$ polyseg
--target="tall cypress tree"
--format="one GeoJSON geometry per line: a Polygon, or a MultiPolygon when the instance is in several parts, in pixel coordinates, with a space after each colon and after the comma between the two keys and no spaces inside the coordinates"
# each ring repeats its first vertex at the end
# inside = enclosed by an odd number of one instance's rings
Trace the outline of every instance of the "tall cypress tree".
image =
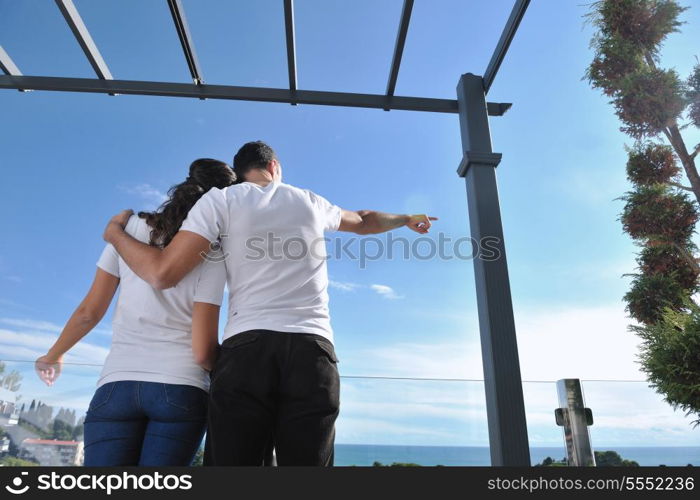
{"type": "Polygon", "coordinates": [[[698,417],[695,423],[700,423],[700,309],[692,298],[699,288],[700,265],[696,256],[698,251],[692,239],[699,216],[700,180],[696,163],[700,145],[688,146],[681,132],[691,127],[700,128],[700,64],[696,65],[688,78],[684,79],[673,69],[663,69],[660,64],[660,50],[664,41],[682,26],[681,14],[688,9],[674,0],[599,0],[593,4],[588,18],[597,29],[591,43],[595,53],[586,75],[592,86],[602,91],[609,98],[622,124],[621,128],[634,142],[628,150],[627,173],[632,189],[621,197],[625,203],[620,219],[624,230],[640,248],[637,258],[637,271],[633,276],[630,289],[624,298],[629,314],[637,323],[630,328],[642,338],[640,362],[651,384],[672,405],[698,417]]]}

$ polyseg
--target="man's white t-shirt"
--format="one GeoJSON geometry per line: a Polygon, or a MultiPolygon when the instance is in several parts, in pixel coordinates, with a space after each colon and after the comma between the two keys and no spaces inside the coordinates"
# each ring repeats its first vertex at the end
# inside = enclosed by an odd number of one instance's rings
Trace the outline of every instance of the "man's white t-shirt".
{"type": "MultiPolygon", "coordinates": [[[[192,316],[194,301],[221,305],[225,283],[225,271],[223,263],[218,259],[205,260],[174,287],[166,290],[156,290],[135,274],[118,254],[112,245],[107,244],[97,264],[105,272],[120,278],[120,288],[112,322],[112,344],[98,382],[98,386],[115,381],[131,380],[190,385],[209,390],[209,374],[194,361],[191,343],[192,331],[192,316]]],[[[124,230],[138,241],[149,243],[151,230],[145,220],[133,214],[124,230]]]]}
{"type": "Polygon", "coordinates": [[[248,330],[261,329],[293,333],[310,333],[320,335],[333,342],[328,305],[328,292],[327,257],[324,232],[337,230],[341,220],[341,208],[312,192],[279,182],[271,182],[265,187],[248,182],[221,189],[213,188],[201,198],[191,210],[180,229],[197,233],[210,241],[220,240],[226,264],[229,297],[228,320],[223,339],[248,330]]]}

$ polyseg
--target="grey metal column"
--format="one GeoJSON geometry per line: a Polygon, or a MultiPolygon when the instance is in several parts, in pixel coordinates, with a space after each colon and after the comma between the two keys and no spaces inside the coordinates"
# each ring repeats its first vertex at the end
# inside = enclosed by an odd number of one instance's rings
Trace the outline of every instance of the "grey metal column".
{"type": "Polygon", "coordinates": [[[530,466],[530,458],[521,378],[508,273],[495,171],[502,155],[492,151],[483,77],[468,73],[461,77],[457,88],[461,135],[464,153],[458,172],[466,181],[471,236],[479,243],[485,238],[490,238],[490,247],[497,247],[500,254],[495,258],[474,258],[474,264],[485,386],[491,460],[493,466],[530,466]]]}
{"type": "Polygon", "coordinates": [[[560,408],[554,411],[557,425],[562,426],[564,431],[564,437],[567,450],[567,460],[569,466],[596,466],[595,458],[591,443],[588,426],[593,425],[592,410],[586,408],[581,384],[579,379],[561,379],[556,382],[560,408]]]}

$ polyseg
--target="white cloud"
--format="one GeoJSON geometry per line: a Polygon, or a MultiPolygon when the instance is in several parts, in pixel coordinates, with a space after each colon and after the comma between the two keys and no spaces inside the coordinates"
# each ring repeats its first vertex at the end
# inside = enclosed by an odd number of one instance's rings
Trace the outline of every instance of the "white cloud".
{"type": "Polygon", "coordinates": [[[473,342],[437,342],[429,343],[403,342],[353,351],[344,352],[339,354],[344,367],[352,366],[353,372],[346,375],[364,375],[394,377],[436,378],[459,379],[483,379],[483,373],[479,345],[473,342]]]}
{"type": "Polygon", "coordinates": [[[329,280],[329,287],[339,290],[347,292],[351,292],[356,290],[363,286],[357,283],[347,282],[343,282],[339,281],[329,280]]]}
{"type": "MultiPolygon", "coordinates": [[[[63,327],[54,323],[30,319],[10,318],[4,318],[0,318],[0,324],[7,325],[25,330],[34,330],[44,332],[60,333],[63,329],[63,327]]],[[[100,323],[96,327],[92,329],[90,333],[94,333],[111,336],[112,332],[111,326],[100,323]]]]}
{"type": "Polygon", "coordinates": [[[0,318],[0,323],[11,326],[49,332],[54,332],[58,333],[62,331],[62,327],[53,323],[28,319],[4,318],[0,318]]]}
{"type": "MultiPolygon", "coordinates": [[[[31,361],[46,353],[56,339],[56,335],[45,333],[33,332],[29,333],[0,329],[0,359],[31,361]]],[[[92,364],[103,364],[109,349],[82,340],[70,350],[65,357],[65,363],[92,364]]]]}
{"type": "Polygon", "coordinates": [[[405,296],[399,295],[391,286],[380,284],[365,285],[357,283],[329,280],[329,287],[338,290],[345,292],[354,292],[360,289],[369,289],[386,299],[392,300],[403,299],[405,296]]]}
{"type": "Polygon", "coordinates": [[[486,421],[483,384],[479,383],[467,383],[401,380],[348,380],[343,382],[344,414],[359,417],[380,417],[389,415],[396,420],[414,419],[416,417],[428,417],[436,420],[453,420],[463,423],[473,419],[486,421]]]}
{"type": "Polygon", "coordinates": [[[120,186],[119,189],[128,194],[137,196],[143,199],[151,206],[156,207],[163,203],[167,198],[167,194],[152,186],[146,183],[129,186],[120,186]]]}
{"type": "Polygon", "coordinates": [[[387,299],[392,300],[402,299],[405,297],[400,295],[391,287],[386,285],[378,284],[373,284],[369,287],[381,296],[387,299]]]}
{"type": "Polygon", "coordinates": [[[621,303],[615,306],[595,307],[578,307],[517,311],[515,315],[522,375],[524,379],[537,380],[557,380],[562,378],[646,380],[637,362],[640,341],[628,328],[630,322],[621,303]]]}
{"type": "MultiPolygon", "coordinates": [[[[516,311],[515,317],[522,378],[526,380],[544,380],[555,381],[562,378],[640,380],[646,380],[637,363],[639,339],[627,329],[631,321],[625,314],[623,303],[618,306],[596,307],[574,307],[516,311]]],[[[448,337],[435,331],[429,339],[423,331],[424,342],[400,342],[339,353],[341,359],[354,368],[355,374],[431,378],[483,378],[478,328],[474,325],[474,330],[458,331],[448,337]]]]}

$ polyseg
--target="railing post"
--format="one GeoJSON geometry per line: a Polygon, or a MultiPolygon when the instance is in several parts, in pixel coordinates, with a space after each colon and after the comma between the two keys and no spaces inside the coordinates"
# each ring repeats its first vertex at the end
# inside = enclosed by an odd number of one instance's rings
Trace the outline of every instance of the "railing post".
{"type": "Polygon", "coordinates": [[[557,425],[562,426],[567,452],[567,461],[569,466],[596,466],[595,458],[590,439],[588,426],[593,425],[592,410],[586,408],[581,384],[579,379],[562,379],[557,381],[557,389],[560,408],[554,411],[557,425]]]}

